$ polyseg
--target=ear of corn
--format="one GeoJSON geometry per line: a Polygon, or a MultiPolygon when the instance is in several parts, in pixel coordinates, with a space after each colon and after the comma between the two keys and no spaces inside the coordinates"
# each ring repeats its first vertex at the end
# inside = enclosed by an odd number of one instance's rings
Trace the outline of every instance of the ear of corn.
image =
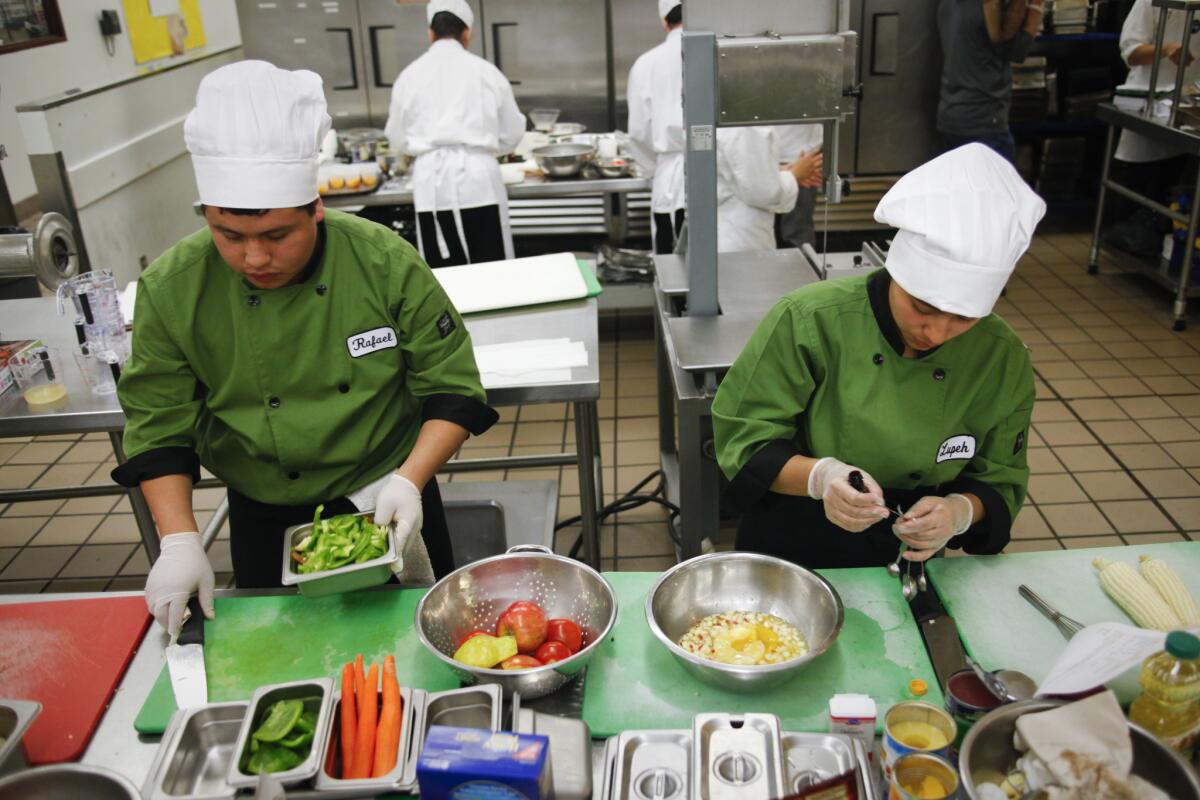
{"type": "Polygon", "coordinates": [[[1144,554],[1139,557],[1141,576],[1153,587],[1176,614],[1183,625],[1193,625],[1200,624],[1200,609],[1177,573],[1163,560],[1144,554]]]}
{"type": "Polygon", "coordinates": [[[1121,562],[1114,562],[1102,557],[1093,559],[1093,565],[1099,572],[1100,584],[1105,591],[1140,627],[1161,630],[1170,630],[1182,626],[1179,617],[1151,585],[1131,565],[1121,562]]]}

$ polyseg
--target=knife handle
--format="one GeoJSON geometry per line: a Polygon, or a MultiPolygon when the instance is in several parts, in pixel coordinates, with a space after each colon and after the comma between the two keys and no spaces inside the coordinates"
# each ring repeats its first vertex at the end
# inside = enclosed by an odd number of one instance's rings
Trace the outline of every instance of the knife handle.
{"type": "Polygon", "coordinates": [[[188,602],[188,613],[181,628],[177,643],[181,645],[190,644],[204,644],[204,627],[205,615],[200,606],[198,597],[191,597],[188,602]]]}

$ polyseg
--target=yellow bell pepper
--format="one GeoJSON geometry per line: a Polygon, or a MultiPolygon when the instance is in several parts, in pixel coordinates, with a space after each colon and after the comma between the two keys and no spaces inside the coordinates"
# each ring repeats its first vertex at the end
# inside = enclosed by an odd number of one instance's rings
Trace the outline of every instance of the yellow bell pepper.
{"type": "Polygon", "coordinates": [[[515,636],[510,636],[497,637],[485,634],[480,634],[469,639],[460,646],[453,656],[454,660],[467,665],[479,668],[491,668],[508,658],[517,654],[517,644],[515,636]]]}

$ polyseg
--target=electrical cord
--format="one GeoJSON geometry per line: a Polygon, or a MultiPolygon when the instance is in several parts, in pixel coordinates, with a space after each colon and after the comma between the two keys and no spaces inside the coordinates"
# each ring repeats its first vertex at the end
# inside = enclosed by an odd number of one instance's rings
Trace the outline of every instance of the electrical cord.
{"type": "MultiPolygon", "coordinates": [[[[655,470],[640,481],[631,489],[619,498],[601,508],[598,515],[598,525],[614,514],[625,512],[644,505],[653,504],[664,507],[669,511],[667,523],[668,532],[677,547],[681,546],[681,541],[675,526],[676,521],[680,514],[679,507],[665,499],[665,475],[662,470],[655,470]],[[638,494],[641,489],[658,477],[658,485],[649,494],[638,494]]],[[[554,528],[555,532],[580,523],[583,515],[577,515],[558,522],[554,528]]],[[[582,530],[570,548],[569,557],[577,558],[582,545],[582,530]]]]}

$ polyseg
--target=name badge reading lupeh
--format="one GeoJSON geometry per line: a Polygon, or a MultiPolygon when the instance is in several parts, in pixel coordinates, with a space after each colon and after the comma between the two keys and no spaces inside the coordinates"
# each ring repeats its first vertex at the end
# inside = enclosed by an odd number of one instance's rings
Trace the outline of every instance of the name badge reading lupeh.
{"type": "Polygon", "coordinates": [[[968,435],[958,435],[947,439],[939,445],[936,459],[937,463],[952,460],[969,460],[974,457],[976,449],[976,440],[974,436],[968,435]]]}
{"type": "Polygon", "coordinates": [[[386,326],[354,334],[348,337],[346,342],[349,353],[353,358],[358,358],[380,350],[398,347],[398,343],[395,331],[391,328],[386,326]]]}

